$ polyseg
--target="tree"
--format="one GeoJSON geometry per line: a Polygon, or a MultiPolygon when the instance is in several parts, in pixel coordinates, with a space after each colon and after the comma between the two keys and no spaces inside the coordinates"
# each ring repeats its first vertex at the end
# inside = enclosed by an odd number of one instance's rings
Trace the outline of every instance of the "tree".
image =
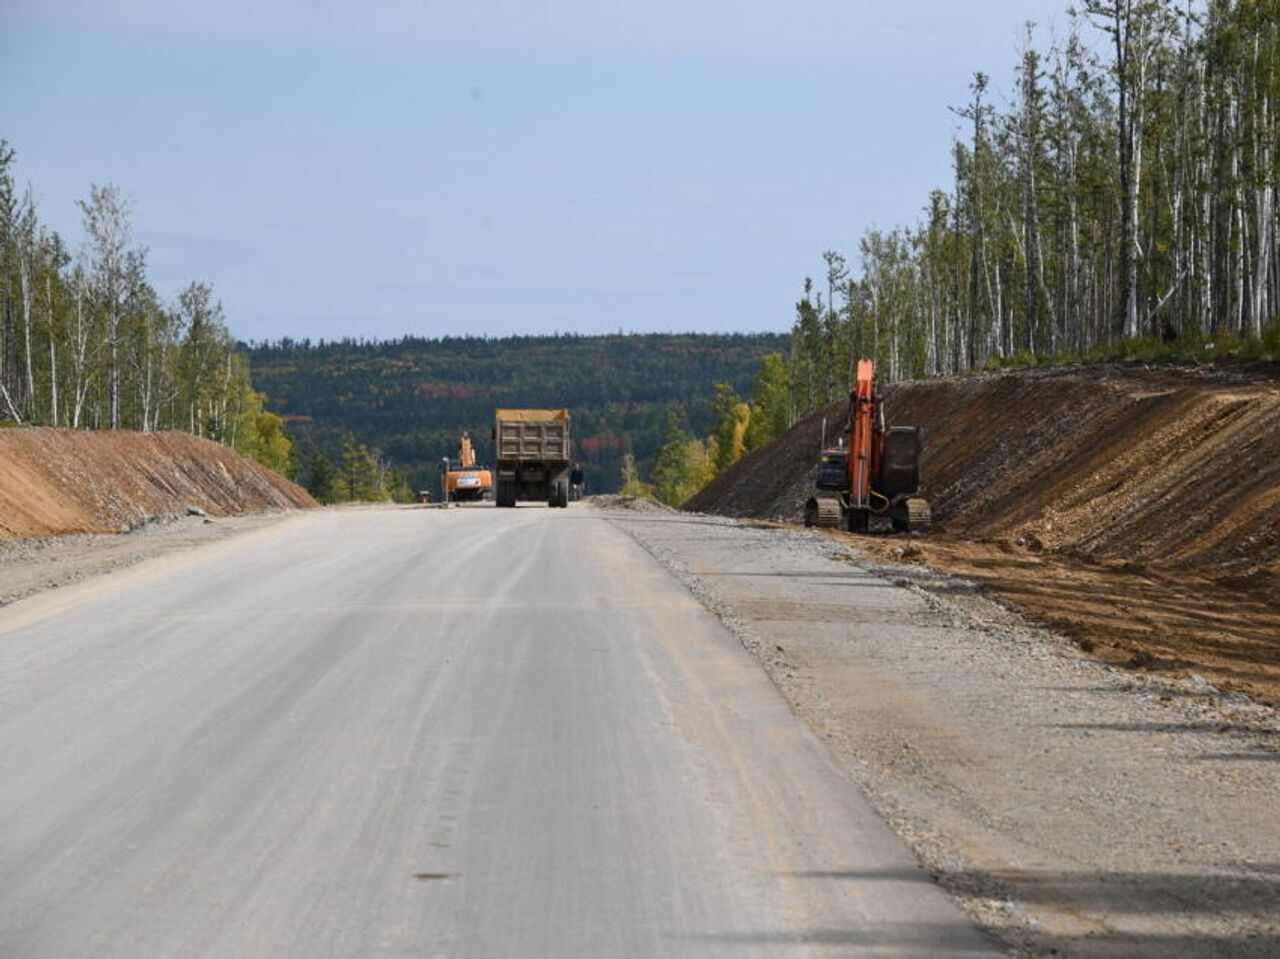
{"type": "Polygon", "coordinates": [[[652,498],[654,494],[653,487],[649,484],[642,482],[637,467],[634,453],[629,450],[624,453],[621,467],[619,491],[621,495],[642,498],[652,498]]]}
{"type": "Polygon", "coordinates": [[[849,275],[846,258],[835,250],[827,250],[822,254],[826,269],[827,292],[826,307],[822,320],[823,354],[824,403],[831,403],[835,385],[835,371],[837,367],[837,345],[839,341],[839,316],[835,308],[835,295],[849,275]]]}
{"type": "Polygon", "coordinates": [[[715,423],[712,435],[715,444],[714,469],[718,474],[740,458],[746,452],[745,437],[751,414],[750,407],[741,401],[731,384],[721,382],[715,385],[715,397],[712,403],[712,411],[715,423]]]}
{"type": "Polygon", "coordinates": [[[746,449],[751,450],[763,445],[788,429],[787,404],[789,388],[789,378],[786,360],[781,354],[770,354],[763,357],[755,377],[750,416],[744,440],[746,449]]]}
{"type": "Polygon", "coordinates": [[[120,403],[121,383],[120,335],[128,298],[141,281],[145,265],[145,251],[131,246],[130,205],[116,185],[91,185],[89,199],[77,201],[83,215],[83,227],[87,238],[85,256],[88,265],[87,278],[91,304],[102,317],[107,360],[108,423],[113,430],[121,427],[120,403]]]}
{"type": "Polygon", "coordinates": [[[1119,335],[1132,338],[1140,335],[1138,272],[1142,253],[1138,233],[1139,204],[1143,169],[1143,129],[1149,71],[1163,40],[1170,30],[1173,20],[1167,0],[1085,0],[1083,11],[1110,38],[1114,56],[1111,69],[1117,95],[1117,153],[1121,198],[1121,241],[1122,311],[1117,331],[1119,335]]]}
{"type": "Polygon", "coordinates": [[[186,421],[184,427],[190,432],[216,439],[221,438],[220,412],[223,408],[222,391],[224,372],[231,349],[230,337],[225,325],[222,304],[214,300],[212,287],[203,282],[192,282],[178,294],[174,326],[183,331],[183,338],[180,368],[181,387],[180,391],[181,405],[186,421]]]}
{"type": "Polygon", "coordinates": [[[353,434],[348,433],[344,439],[340,475],[340,497],[346,502],[362,502],[381,501],[386,499],[377,457],[368,447],[357,442],[353,434]]]}
{"type": "Polygon", "coordinates": [[[670,506],[679,506],[693,495],[715,475],[714,458],[714,439],[708,445],[689,435],[679,414],[671,411],[668,416],[663,445],[658,452],[654,467],[654,483],[656,498],[670,506]]]}
{"type": "Polygon", "coordinates": [[[145,431],[178,427],[225,443],[287,475],[293,474],[292,441],[279,417],[264,410],[264,398],[252,388],[247,362],[226,328],[221,307],[208,284],[191,283],[170,309],[147,278],[145,250],[131,242],[131,206],[116,186],[94,186],[79,204],[86,236],[74,260],[60,237],[40,224],[32,186],[19,195],[12,176],[13,150],[0,140],[0,416],[16,422],[69,427],[130,427],[145,431]]]}
{"type": "Polygon", "coordinates": [[[329,459],[322,452],[316,452],[311,460],[310,469],[310,474],[307,484],[307,489],[318,502],[325,504],[330,504],[338,501],[337,473],[329,459]]]}
{"type": "Polygon", "coordinates": [[[416,499],[414,490],[401,470],[393,466],[388,468],[385,474],[385,488],[387,497],[397,503],[413,503],[416,499]]]}
{"type": "Polygon", "coordinates": [[[21,225],[22,216],[12,174],[12,166],[15,154],[6,141],[0,139],[0,278],[3,282],[3,298],[0,306],[3,310],[3,321],[0,325],[0,416],[18,423],[23,421],[20,366],[18,361],[19,341],[17,326],[18,309],[13,302],[15,274],[19,272],[18,251],[21,244],[21,225]]]}
{"type": "Polygon", "coordinates": [[[1045,281],[1040,216],[1040,191],[1046,162],[1044,154],[1044,131],[1045,93],[1041,83],[1043,76],[1040,53],[1032,46],[1034,23],[1026,24],[1026,38],[1018,73],[1019,102],[1017,112],[1018,164],[1022,190],[1022,219],[1021,242],[1024,266],[1023,287],[1024,314],[1021,348],[1032,355],[1043,341],[1036,337],[1040,331],[1042,310],[1049,314],[1050,340],[1056,344],[1058,337],[1054,305],[1045,281]]]}
{"type": "Polygon", "coordinates": [[[243,407],[239,412],[234,444],[237,451],[290,479],[296,479],[295,443],[285,429],[281,416],[263,409],[264,396],[248,387],[246,377],[245,383],[246,391],[243,407]]]}
{"type": "MultiPolygon", "coordinates": [[[[1280,302],[1280,258],[1277,254],[1280,121],[1280,4],[1258,0],[1090,0],[1070,21],[1070,33],[1046,52],[1037,49],[1031,23],[1018,59],[1012,103],[993,103],[988,75],[975,72],[967,105],[954,111],[966,124],[953,143],[953,188],[930,193],[923,224],[862,234],[858,272],[837,287],[843,300],[837,341],[876,361],[885,380],[966,370],[1054,355],[1125,354],[1162,348],[1202,357],[1209,338],[1221,349],[1269,356],[1265,331],[1280,302]],[[1094,31],[1107,40],[1100,56],[1091,50],[1094,31]]],[[[814,335],[809,283],[798,307],[785,366],[792,385],[789,421],[818,405],[810,382],[830,354],[814,335]]]]}
{"type": "Polygon", "coordinates": [[[679,505],[678,495],[680,490],[687,484],[684,476],[685,466],[685,445],[689,437],[679,414],[673,411],[668,413],[663,442],[656,455],[653,470],[653,477],[656,495],[659,500],[670,505],[679,505]]]}

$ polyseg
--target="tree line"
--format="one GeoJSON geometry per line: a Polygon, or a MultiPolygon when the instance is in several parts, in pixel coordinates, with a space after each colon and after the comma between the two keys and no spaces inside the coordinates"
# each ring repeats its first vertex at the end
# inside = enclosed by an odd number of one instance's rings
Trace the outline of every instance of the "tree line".
{"type": "Polygon", "coordinates": [[[304,484],[317,501],[325,505],[348,502],[386,502],[409,503],[415,501],[415,494],[404,473],[377,449],[358,442],[353,433],[347,433],[343,438],[340,456],[335,464],[323,451],[315,451],[306,465],[304,484]]]}
{"type": "Polygon", "coordinates": [[[854,358],[870,355],[886,381],[961,372],[1002,364],[1148,353],[1280,355],[1280,250],[1276,193],[1280,178],[1280,4],[1266,0],[1085,0],[1069,17],[1066,31],[1040,48],[1034,24],[1027,24],[1010,101],[995,104],[988,75],[975,73],[965,103],[952,109],[959,125],[952,146],[952,183],[931,193],[916,226],[865,232],[853,264],[843,253],[827,251],[819,278],[804,280],[787,357],[790,421],[847,391],[854,358]]]}
{"type": "Polygon", "coordinates": [[[791,395],[788,365],[783,353],[771,353],[761,358],[753,382],[750,402],[743,400],[731,382],[720,382],[715,385],[711,406],[710,431],[703,437],[694,434],[679,411],[669,411],[666,417],[661,445],[654,458],[650,482],[644,482],[634,456],[629,453],[623,457],[618,488],[623,495],[651,497],[673,506],[679,506],[701,489],[704,485],[747,453],[780,435],[790,426],[791,395]]]}
{"type": "Polygon", "coordinates": [[[826,250],[818,279],[805,278],[787,349],[763,359],[748,403],[726,383],[716,384],[712,430],[703,436],[671,415],[647,484],[633,462],[624,462],[620,478],[624,491],[679,505],[734,460],[850,390],[855,359],[872,357],[882,382],[1060,359],[1235,355],[1280,358],[1280,215],[1276,195],[1280,179],[1280,5],[1273,0],[1086,0],[1069,14],[1067,31],[1040,50],[1034,24],[1027,23],[1010,101],[996,105],[987,74],[974,73],[965,103],[952,109],[959,125],[952,147],[952,183],[931,193],[916,226],[865,231],[854,264],[841,252],[826,250]]]}
{"type": "Polygon", "coordinates": [[[311,475],[318,463],[322,482],[344,462],[348,433],[366,443],[374,460],[386,462],[385,476],[402,475],[413,490],[429,489],[438,494],[440,459],[456,455],[460,433],[469,431],[481,462],[492,463],[491,431],[495,407],[569,407],[576,455],[592,492],[616,490],[624,456],[629,450],[639,470],[648,476],[666,433],[667,414],[677,410],[682,423],[701,434],[710,430],[716,417],[707,386],[721,381],[746,394],[761,357],[787,350],[786,334],[614,334],[496,337],[405,337],[383,341],[349,339],[327,342],[290,339],[250,344],[248,351],[255,385],[267,395],[268,408],[282,415],[299,444],[301,481],[312,488],[311,475]]]}
{"type": "Polygon", "coordinates": [[[264,410],[262,396],[252,388],[247,361],[227,328],[223,307],[208,283],[192,282],[166,302],[147,278],[147,250],[132,238],[132,204],[115,185],[93,185],[79,203],[84,239],[75,249],[40,221],[32,186],[19,190],[14,177],[15,150],[0,139],[0,423],[86,429],[181,430],[226,444],[286,475],[294,474],[293,445],[280,417],[264,410]]]}

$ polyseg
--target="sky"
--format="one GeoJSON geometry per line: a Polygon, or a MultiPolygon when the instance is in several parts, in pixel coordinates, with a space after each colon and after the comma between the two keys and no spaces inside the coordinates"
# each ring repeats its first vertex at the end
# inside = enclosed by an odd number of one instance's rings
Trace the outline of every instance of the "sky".
{"type": "Polygon", "coordinates": [[[132,202],[134,238],[148,250],[149,277],[164,299],[195,279],[213,284],[235,336],[247,340],[674,331],[784,331],[790,326],[804,276],[821,274],[824,249],[854,257],[864,229],[916,223],[931,189],[950,185],[949,148],[958,123],[947,107],[964,103],[974,70],[990,73],[997,97],[1008,96],[1026,20],[1036,20],[1042,40],[1067,28],[1066,0],[826,0],[678,2],[322,0],[0,0],[0,136],[16,149],[18,181],[32,184],[42,219],[76,247],[82,236],[76,202],[95,183],[115,183],[132,202]]]}

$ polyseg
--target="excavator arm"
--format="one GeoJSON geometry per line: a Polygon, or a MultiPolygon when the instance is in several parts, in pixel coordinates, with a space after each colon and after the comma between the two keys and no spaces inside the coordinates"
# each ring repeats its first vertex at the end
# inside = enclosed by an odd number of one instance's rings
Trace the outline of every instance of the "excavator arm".
{"type": "Polygon", "coordinates": [[[849,468],[849,506],[855,509],[866,509],[870,507],[870,499],[872,478],[875,472],[874,454],[875,448],[875,399],[873,390],[874,366],[872,360],[864,359],[857,362],[855,390],[851,396],[851,434],[848,460],[849,468]]]}

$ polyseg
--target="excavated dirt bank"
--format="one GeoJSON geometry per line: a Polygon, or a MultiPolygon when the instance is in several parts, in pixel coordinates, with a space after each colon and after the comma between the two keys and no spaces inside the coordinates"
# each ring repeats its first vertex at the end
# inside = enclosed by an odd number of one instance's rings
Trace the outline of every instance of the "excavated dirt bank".
{"type": "Polygon", "coordinates": [[[313,507],[317,505],[306,491],[263,466],[213,442],[179,432],[75,431],[36,428],[0,430],[0,540],[123,532],[143,526],[149,519],[182,514],[193,507],[215,517],[265,510],[313,507]]]}
{"type": "MultiPolygon", "coordinates": [[[[915,560],[966,577],[1066,635],[1100,658],[1149,670],[1202,673],[1220,686],[1280,703],[1280,369],[1274,364],[1238,368],[1082,366],[991,374],[898,384],[885,392],[888,422],[926,427],[925,488],[939,529],[927,538],[847,538],[883,558],[915,560]]],[[[825,415],[832,433],[846,416],[842,401],[811,417],[721,475],[685,506],[694,511],[796,522],[807,494],[825,415]]]]}

